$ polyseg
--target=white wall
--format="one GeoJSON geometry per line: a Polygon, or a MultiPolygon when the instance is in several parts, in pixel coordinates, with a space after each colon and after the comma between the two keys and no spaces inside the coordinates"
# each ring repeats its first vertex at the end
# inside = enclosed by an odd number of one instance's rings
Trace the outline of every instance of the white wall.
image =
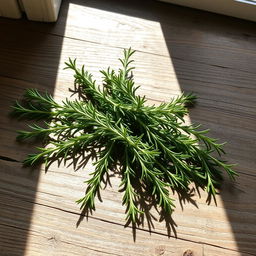
{"type": "Polygon", "coordinates": [[[49,22],[53,22],[57,20],[60,7],[61,3],[62,0],[0,0],[0,16],[2,16],[10,18],[20,18],[22,14],[22,11],[25,11],[26,15],[29,20],[40,21],[49,22]]]}
{"type": "Polygon", "coordinates": [[[232,16],[239,18],[246,19],[253,21],[256,21],[256,0],[254,4],[249,4],[249,2],[253,3],[254,1],[252,0],[247,0],[249,1],[243,0],[238,1],[236,0],[160,0],[162,1],[190,7],[204,10],[208,11],[227,15],[232,16]]]}

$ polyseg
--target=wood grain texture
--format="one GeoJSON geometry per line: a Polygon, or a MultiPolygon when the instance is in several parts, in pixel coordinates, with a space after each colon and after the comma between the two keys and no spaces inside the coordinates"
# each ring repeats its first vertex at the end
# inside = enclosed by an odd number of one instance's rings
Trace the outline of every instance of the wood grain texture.
{"type": "Polygon", "coordinates": [[[0,172],[0,248],[4,255],[165,255],[182,255],[187,250],[192,250],[194,255],[256,255],[256,174],[255,170],[256,136],[255,126],[256,102],[256,41],[255,24],[225,17],[151,1],[91,1],[73,0],[64,1],[57,24],[42,24],[24,21],[0,20],[0,29],[2,37],[0,41],[0,108],[3,113],[0,117],[0,172]],[[97,201],[94,214],[80,221],[80,209],[74,202],[83,195],[85,188],[83,182],[94,167],[90,164],[84,169],[74,173],[72,166],[68,167],[53,165],[45,175],[43,168],[32,170],[20,167],[26,154],[33,152],[31,143],[19,145],[15,140],[15,130],[25,128],[27,124],[10,119],[8,115],[9,107],[15,99],[20,98],[25,88],[32,87],[51,92],[58,101],[70,96],[68,88],[72,86],[72,72],[62,70],[68,57],[77,58],[79,64],[85,63],[99,81],[100,77],[97,71],[110,65],[118,68],[118,59],[121,54],[121,48],[130,46],[138,51],[135,56],[136,63],[135,79],[141,86],[139,93],[146,95],[151,104],[169,100],[174,95],[178,95],[181,91],[194,92],[198,95],[198,103],[191,111],[187,122],[200,123],[211,129],[211,135],[228,142],[226,159],[234,163],[238,163],[237,170],[241,175],[233,185],[226,179],[216,200],[217,206],[212,201],[209,206],[206,202],[207,195],[200,190],[201,197],[196,191],[189,201],[182,202],[175,193],[177,208],[172,216],[172,220],[160,220],[157,212],[152,208],[152,224],[145,222],[135,232],[131,226],[125,227],[125,210],[121,203],[122,194],[118,192],[119,179],[116,175],[111,179],[112,187],[107,187],[102,193],[103,203],[97,201]]]}

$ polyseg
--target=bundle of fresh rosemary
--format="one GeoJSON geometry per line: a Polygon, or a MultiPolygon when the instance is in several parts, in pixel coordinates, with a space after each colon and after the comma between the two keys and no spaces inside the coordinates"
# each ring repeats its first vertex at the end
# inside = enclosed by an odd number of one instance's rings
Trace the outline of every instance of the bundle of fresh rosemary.
{"type": "Polygon", "coordinates": [[[169,194],[170,188],[188,190],[189,183],[193,183],[206,189],[208,193],[214,195],[221,179],[221,171],[226,171],[232,179],[236,174],[231,165],[212,156],[211,152],[224,153],[223,144],[219,144],[213,139],[206,136],[207,130],[199,130],[200,126],[186,125],[183,118],[188,112],[185,105],[193,103],[196,98],[192,95],[182,95],[167,103],[163,103],[158,106],[147,106],[145,97],[136,95],[136,87],[133,78],[130,56],[135,52],[130,49],[124,51],[124,57],[121,61],[122,67],[116,72],[110,68],[106,71],[101,71],[103,78],[103,87],[97,86],[90,73],[85,70],[84,65],[80,70],[76,65],[76,60],[69,60],[65,68],[74,70],[75,86],[75,91],[79,93],[79,100],[66,100],[59,104],[47,93],[41,94],[35,89],[26,90],[23,103],[16,102],[12,113],[15,117],[31,120],[45,120],[46,127],[37,125],[30,125],[31,131],[18,131],[18,140],[43,137],[46,147],[38,148],[38,153],[29,155],[24,161],[24,165],[32,165],[43,162],[48,166],[55,160],[77,159],[93,148],[98,150],[96,154],[95,169],[87,183],[87,189],[84,197],[77,201],[84,208],[95,209],[95,197],[112,170],[117,166],[121,177],[120,187],[124,191],[123,202],[127,208],[127,218],[135,222],[141,212],[139,205],[140,195],[137,191],[139,186],[151,194],[163,211],[170,213],[175,205],[169,194]]]}

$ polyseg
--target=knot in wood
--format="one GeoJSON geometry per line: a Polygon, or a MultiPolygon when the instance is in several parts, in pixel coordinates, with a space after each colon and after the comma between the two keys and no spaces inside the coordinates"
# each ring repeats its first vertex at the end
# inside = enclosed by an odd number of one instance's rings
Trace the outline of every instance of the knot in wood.
{"type": "Polygon", "coordinates": [[[164,255],[165,251],[165,246],[161,245],[159,247],[158,245],[155,249],[155,253],[157,256],[161,256],[164,255]]]}
{"type": "Polygon", "coordinates": [[[194,256],[193,251],[189,250],[186,250],[183,254],[183,256],[194,256]]]}

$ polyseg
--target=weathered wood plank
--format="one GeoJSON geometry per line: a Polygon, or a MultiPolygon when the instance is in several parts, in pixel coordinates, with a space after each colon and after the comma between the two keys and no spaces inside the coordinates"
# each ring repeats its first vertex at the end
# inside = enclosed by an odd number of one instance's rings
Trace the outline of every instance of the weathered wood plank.
{"type": "MultiPolygon", "coordinates": [[[[138,250],[137,255],[143,255],[150,252],[153,256],[153,250],[157,251],[158,247],[155,248],[153,244],[162,245],[158,248],[165,248],[167,255],[176,255],[187,249],[192,249],[198,255],[202,255],[200,245],[214,241],[217,246],[227,245],[233,237],[228,235],[229,226],[224,223],[225,215],[219,216],[219,209],[214,206],[204,206],[199,202],[199,209],[186,205],[185,210],[177,209],[174,219],[184,227],[178,227],[178,239],[169,239],[165,233],[164,223],[160,226],[156,225],[150,237],[147,231],[147,227],[136,231],[136,243],[134,244],[132,240],[132,232],[130,228],[123,229],[124,218],[123,207],[120,207],[121,197],[116,191],[117,187],[116,180],[112,181],[113,188],[109,188],[102,196],[105,203],[101,204],[97,203],[97,210],[93,216],[86,221],[81,222],[80,226],[76,230],[75,225],[79,217],[79,211],[74,202],[81,194],[83,187],[82,181],[83,177],[74,173],[70,170],[57,169],[45,175],[42,172],[37,193],[35,204],[31,201],[31,191],[33,191],[34,181],[33,174],[19,168],[19,164],[12,164],[1,162],[5,172],[0,180],[1,186],[1,206],[0,222],[5,224],[4,230],[10,230],[10,237],[19,235],[19,230],[23,230],[27,227],[23,219],[26,218],[29,208],[33,205],[33,217],[29,229],[29,245],[28,250],[33,256],[38,250],[38,254],[48,250],[54,255],[60,255],[69,252],[73,246],[76,247],[75,252],[79,253],[93,250],[99,250],[100,255],[104,255],[104,250],[111,254],[123,255],[124,250],[127,250],[127,255],[131,255],[136,252],[132,250],[138,250]],[[108,243],[113,243],[113,241],[118,244],[120,248],[114,245],[107,249],[101,244],[108,243]],[[146,236],[149,236],[151,240],[145,243],[144,239],[147,240],[146,236]],[[11,210],[15,204],[16,211],[11,210]],[[13,181],[13,177],[17,177],[17,181],[13,181]],[[18,190],[20,195],[14,196],[18,190]],[[140,250],[140,243],[144,246],[140,250]],[[83,238],[90,236],[89,240],[83,238]],[[211,214],[209,217],[209,210],[211,210],[211,214]],[[13,229],[17,230],[14,234],[13,229]],[[219,233],[216,234],[217,229],[219,233]]],[[[8,250],[5,239],[2,247],[8,250]]],[[[15,237],[19,241],[20,237],[15,237]]],[[[236,216],[241,214],[239,211],[236,216]]],[[[18,244],[16,244],[18,250],[18,244]]]]}
{"type": "MultiPolygon", "coordinates": [[[[191,111],[190,118],[193,122],[200,122],[206,125],[214,131],[222,130],[224,125],[226,129],[232,121],[233,127],[229,128],[230,133],[217,134],[221,139],[236,143],[234,147],[238,144],[242,146],[244,151],[250,151],[252,148],[245,145],[251,144],[255,150],[254,141],[250,138],[255,137],[254,133],[255,122],[253,117],[256,111],[254,107],[255,103],[255,90],[252,85],[255,83],[255,74],[250,74],[247,76],[242,72],[235,72],[232,70],[224,72],[221,68],[214,67],[206,73],[201,72],[207,66],[204,64],[194,65],[192,71],[189,71],[189,65],[184,65],[182,61],[179,65],[186,72],[184,76],[193,74],[195,78],[192,77],[188,83],[182,83],[182,89],[186,91],[193,91],[199,96],[198,107],[191,111]],[[241,124],[246,131],[241,138],[240,133],[241,124]],[[225,85],[225,80],[228,75],[230,83],[225,85]],[[195,80],[199,77],[203,77],[202,81],[195,80]],[[211,114],[217,117],[217,119],[212,119],[211,114]],[[247,84],[241,84],[246,78],[247,84]],[[215,82],[216,73],[219,80],[215,82]],[[221,111],[222,115],[217,114],[221,111]],[[232,140],[235,136],[236,140],[232,140]]],[[[97,78],[99,78],[98,69],[107,67],[111,63],[116,67],[118,67],[117,59],[120,55],[119,51],[109,47],[95,46],[94,44],[83,42],[78,42],[71,39],[64,39],[63,46],[59,67],[53,75],[49,74],[45,81],[43,72],[39,70],[46,70],[54,68],[48,65],[52,58],[45,56],[35,73],[40,77],[40,82],[33,83],[19,82],[20,88],[31,87],[47,88],[47,90],[51,92],[53,86],[56,85],[54,89],[56,97],[60,98],[68,93],[68,88],[72,86],[72,76],[71,72],[63,71],[64,63],[68,56],[75,58],[78,52],[83,52],[85,48],[87,53],[79,57],[79,63],[90,63],[90,68],[97,78]],[[48,84],[48,80],[55,82],[50,85],[48,84]],[[109,59],[104,58],[107,51],[109,59]]],[[[174,67],[168,58],[160,56],[154,56],[144,53],[137,53],[135,56],[137,62],[135,75],[137,79],[138,83],[142,85],[140,92],[144,94],[153,101],[168,100],[173,94],[178,94],[180,90],[174,67]],[[170,71],[167,74],[166,69],[170,71]]],[[[5,96],[10,89],[10,85],[14,83],[20,77],[26,80],[34,80],[34,75],[29,72],[25,72],[15,71],[19,68],[19,64],[15,64],[14,51],[18,59],[21,58],[27,46],[18,46],[18,50],[14,48],[14,44],[10,44],[11,46],[8,52],[2,54],[3,61],[8,60],[10,64],[1,69],[2,73],[9,73],[4,70],[10,69],[13,64],[16,68],[10,73],[16,80],[12,80],[7,78],[2,78],[1,93],[4,97],[2,101],[3,106],[9,106],[11,102],[17,99],[17,92],[9,96],[5,96]]],[[[32,63],[36,63],[39,57],[47,50],[45,45],[43,48],[39,48],[33,56],[29,59],[23,59],[23,63],[20,67],[28,70],[32,63]]],[[[46,44],[50,45],[54,44],[55,36],[48,36],[46,44]]],[[[180,82],[184,80],[183,75],[178,74],[180,82]]],[[[10,39],[4,43],[9,46],[10,39]]],[[[7,147],[14,143],[5,143],[7,147]]],[[[18,89],[20,97],[22,90],[18,89]]],[[[6,127],[6,120],[2,127],[6,127]]],[[[6,135],[4,139],[10,139],[6,135]]],[[[245,154],[249,157],[252,155],[245,154]]],[[[251,164],[255,163],[254,159],[251,164]]],[[[14,37],[11,41],[15,41],[14,37]]]]}
{"type": "MultiPolygon", "coordinates": [[[[119,209],[120,199],[115,201],[110,200],[107,206],[108,210],[101,209],[103,215],[96,216],[83,221],[77,229],[76,224],[79,218],[79,212],[73,201],[72,197],[69,203],[66,198],[67,194],[57,194],[65,191],[69,194],[81,194],[82,177],[72,175],[72,178],[67,174],[61,172],[57,173],[56,179],[52,176],[50,180],[54,180],[58,183],[45,183],[46,187],[40,185],[37,189],[36,202],[31,201],[31,191],[33,191],[34,179],[28,171],[20,169],[20,164],[15,164],[1,161],[3,173],[0,179],[0,200],[1,208],[0,215],[1,231],[0,247],[7,252],[11,252],[18,255],[19,249],[19,243],[25,242],[22,236],[25,228],[28,233],[28,237],[26,255],[39,255],[47,252],[51,255],[67,255],[74,251],[74,255],[84,254],[89,255],[102,255],[106,254],[115,255],[146,255],[159,255],[155,253],[163,247],[167,255],[173,255],[180,254],[188,248],[193,250],[198,255],[202,255],[202,245],[196,243],[173,238],[167,238],[164,234],[153,232],[151,235],[143,229],[136,232],[136,243],[134,243],[131,228],[124,228],[123,222],[120,221],[120,215],[122,220],[124,216],[119,209]],[[33,215],[28,228],[26,220],[30,207],[33,207],[33,215]],[[67,203],[72,206],[71,208],[64,206],[67,203]],[[15,244],[15,246],[10,248],[10,244],[15,244]],[[115,216],[118,216],[119,224],[115,216]],[[16,180],[13,179],[15,173],[16,180]],[[53,192],[50,190],[55,187],[53,192]],[[15,211],[12,210],[15,205],[15,211]]],[[[111,194],[117,195],[113,191],[111,194]]],[[[49,179],[51,175],[47,175],[49,179]]]]}
{"type": "MultiPolygon", "coordinates": [[[[232,249],[236,248],[231,230],[230,224],[228,223],[226,214],[223,210],[223,204],[220,197],[217,198],[218,208],[213,204],[209,207],[205,202],[206,196],[203,192],[201,198],[194,196],[198,208],[191,204],[186,203],[183,210],[177,203],[177,208],[173,215],[173,219],[178,225],[176,231],[178,235],[178,239],[184,239],[197,243],[210,244],[214,246],[219,246],[232,249]]],[[[70,213],[74,215],[73,225],[78,222],[80,212],[78,206],[74,203],[76,199],[83,196],[84,186],[82,182],[88,175],[91,170],[91,164],[82,171],[74,173],[72,168],[55,167],[51,168],[47,174],[41,173],[39,183],[36,189],[36,198],[33,213],[37,207],[45,206],[43,207],[57,210],[55,218],[59,220],[58,210],[65,214],[70,213]]],[[[236,232],[241,235],[241,240],[246,243],[244,247],[245,251],[249,251],[254,249],[250,247],[255,242],[252,236],[249,241],[247,236],[253,235],[255,228],[255,224],[253,220],[255,213],[255,206],[245,207],[253,194],[255,179],[249,178],[245,176],[240,178],[240,183],[246,183],[248,190],[240,184],[230,192],[227,186],[222,192],[228,197],[229,205],[226,209],[233,218],[233,224],[236,228],[236,232]],[[243,214],[247,215],[248,219],[245,225],[243,214]],[[242,200],[244,204],[240,203],[238,208],[236,202],[242,200]],[[231,194],[234,201],[230,202],[231,194]],[[241,210],[246,208],[244,212],[241,210]]],[[[33,196],[33,175],[32,181],[28,171],[18,169],[19,164],[15,164],[17,168],[13,168],[13,164],[7,164],[3,163],[5,167],[3,175],[0,180],[1,186],[1,202],[8,204],[8,198],[16,198],[25,209],[26,202],[33,204],[31,201],[31,190],[33,196]],[[21,193],[17,196],[15,196],[17,190],[21,193]],[[12,181],[15,176],[16,180],[12,181]]],[[[119,181],[117,177],[112,180],[112,187],[107,188],[102,194],[103,203],[97,202],[96,207],[96,212],[89,218],[88,223],[93,219],[102,222],[102,226],[105,226],[105,222],[110,222],[114,225],[123,226],[125,222],[124,207],[121,207],[121,194],[117,192],[119,181]]],[[[153,232],[162,236],[162,241],[168,240],[166,231],[165,222],[159,223],[152,219],[154,226],[153,232]]],[[[37,223],[41,217],[37,217],[33,214],[35,223],[40,226],[44,224],[37,223]]],[[[15,222],[10,218],[8,224],[5,219],[1,219],[4,223],[10,225],[15,222]]],[[[147,231],[148,227],[145,219],[143,230],[147,231]]],[[[151,209],[151,213],[158,219],[158,214],[151,209]]],[[[30,228],[31,231],[37,232],[37,228],[30,228]]],[[[127,238],[132,237],[131,230],[127,238]]],[[[10,216],[7,209],[6,216],[10,216]]],[[[172,231],[170,236],[175,236],[172,231]]],[[[12,199],[10,206],[14,204],[12,199]]],[[[178,200],[177,196],[173,196],[178,200]]],[[[68,233],[69,227],[66,230],[68,233]]]]}
{"type": "MultiPolygon", "coordinates": [[[[122,48],[131,46],[137,50],[165,56],[171,55],[174,60],[176,58],[199,63],[203,63],[213,66],[236,69],[254,73],[255,68],[247,63],[255,63],[254,57],[255,41],[255,24],[251,22],[241,21],[227,17],[193,10],[163,3],[157,3],[154,1],[141,2],[131,1],[125,3],[114,0],[107,3],[103,1],[90,1],[74,0],[72,1],[64,1],[58,23],[54,25],[23,22],[19,26],[25,26],[28,31],[57,35],[59,37],[68,37],[107,46],[122,48]],[[200,22],[203,18],[205,22],[200,22]]],[[[17,24],[8,22],[8,26],[17,26],[17,24]]]]}
{"type": "MultiPolygon", "coordinates": [[[[80,211],[74,201],[83,195],[84,187],[83,181],[91,168],[90,164],[86,167],[87,173],[81,171],[74,173],[71,167],[67,168],[52,166],[46,175],[42,170],[31,172],[20,168],[20,164],[1,160],[0,191],[0,235],[0,248],[8,255],[84,255],[116,255],[182,255],[185,250],[190,249],[197,255],[240,255],[255,254],[256,231],[255,172],[256,133],[255,106],[256,101],[255,76],[255,25],[218,16],[153,2],[129,2],[111,1],[107,3],[102,2],[73,0],[64,2],[59,22],[54,25],[1,20],[0,63],[0,108],[3,112],[0,118],[0,156],[5,156],[21,161],[31,150],[31,145],[16,145],[15,140],[15,130],[24,128],[25,124],[10,120],[7,115],[11,102],[20,97],[26,87],[34,87],[52,92],[57,100],[63,100],[68,94],[68,89],[72,84],[72,72],[62,70],[68,57],[79,57],[78,62],[83,63],[99,78],[97,71],[110,65],[117,67],[122,48],[131,46],[139,51],[135,55],[136,65],[135,78],[142,86],[139,93],[146,94],[152,104],[166,100],[182,91],[193,91],[199,96],[198,103],[190,114],[190,122],[199,122],[210,128],[212,135],[229,142],[227,146],[227,159],[240,165],[236,168],[241,174],[234,186],[225,182],[220,196],[217,196],[217,208],[214,204],[206,205],[206,194],[192,196],[199,208],[190,203],[185,203],[183,211],[177,200],[177,208],[173,215],[177,228],[178,239],[170,238],[168,241],[165,222],[153,221],[154,228],[150,237],[147,223],[137,231],[136,244],[132,239],[132,232],[129,227],[124,229],[124,209],[121,205],[121,195],[118,191],[118,177],[112,178],[112,188],[108,188],[102,193],[103,203],[97,202],[97,211],[87,220],[82,221],[79,227],[75,227],[80,211]]],[[[158,214],[152,210],[152,214],[158,219],[158,214]]]]}
{"type": "MultiPolygon", "coordinates": [[[[179,234],[186,237],[192,236],[196,236],[200,239],[204,239],[197,233],[205,234],[200,231],[203,230],[207,233],[207,228],[205,229],[206,222],[201,220],[203,219],[203,218],[197,221],[193,221],[193,222],[196,226],[187,227],[189,226],[187,222],[187,220],[185,220],[185,224],[184,225],[178,217],[175,218],[178,219],[180,223],[178,224],[183,228],[179,229],[179,234]],[[197,226],[201,221],[202,226],[197,226]],[[192,234],[190,231],[187,230],[192,230],[192,234]]],[[[208,105],[203,112],[203,107],[197,106],[200,110],[199,120],[203,121],[204,120],[204,116],[208,116],[210,111],[211,111],[211,105],[208,105]]],[[[108,218],[112,218],[112,214],[111,214],[113,210],[112,205],[112,203],[109,204],[112,206],[107,207],[104,203],[104,208],[106,212],[103,213],[101,217],[103,219],[108,218]],[[106,214],[110,213],[110,216],[106,215],[106,214]]],[[[227,247],[231,246],[231,248],[235,246],[234,242],[230,244],[230,242],[228,242],[222,237],[221,241],[218,240],[218,243],[222,243],[227,247]]],[[[211,124],[210,124],[215,132],[215,134],[217,130],[219,125],[218,121],[216,125],[215,126],[213,121],[211,124]]],[[[2,89],[4,91],[6,91],[6,86],[8,85],[8,81],[11,79],[5,78],[6,81],[7,79],[7,83],[3,84],[2,89]]],[[[223,125],[219,130],[220,135],[224,136],[225,138],[225,131],[223,134],[223,125]]],[[[241,142],[236,140],[237,142],[238,143],[234,144],[233,149],[238,149],[238,147],[241,142]]],[[[205,221],[208,217],[208,215],[209,207],[205,207],[206,214],[205,221]]],[[[223,112],[221,121],[222,120],[227,120],[228,114],[228,112],[226,117],[223,112]]],[[[45,189],[45,193],[49,193],[48,188],[49,190],[49,184],[47,184],[45,189]]],[[[185,214],[188,219],[194,218],[198,213],[197,212],[193,214],[193,217],[188,217],[185,212],[185,214]]],[[[124,219],[125,218],[119,217],[118,220],[119,223],[123,223],[124,219]]],[[[70,197],[70,194],[74,194],[75,193],[71,190],[70,190],[66,198],[70,197]]],[[[211,217],[210,220],[214,227],[216,224],[216,222],[214,222],[211,217]]],[[[49,177],[51,179],[46,181],[46,184],[51,182],[53,176],[49,177]]],[[[184,213],[178,212],[177,216],[183,216],[184,213]]],[[[67,208],[72,210],[72,205],[68,204],[67,208]]],[[[225,218],[225,214],[224,216],[221,207],[220,209],[222,213],[221,218],[225,218]]],[[[239,136],[240,130],[241,129],[237,129],[237,133],[235,135],[239,136]]],[[[15,99],[19,93],[14,93],[13,96],[15,99]]],[[[212,107],[216,108],[215,106],[215,102],[209,102],[213,105],[212,107]]],[[[241,118],[240,115],[235,114],[235,118],[241,118]]],[[[57,87],[56,91],[56,95],[58,95],[59,88],[57,87]]],[[[248,200],[252,199],[253,200],[254,199],[247,196],[245,198],[248,200]]],[[[118,213],[122,216],[124,209],[118,213]]],[[[231,233],[230,229],[227,229],[227,227],[224,228],[229,231],[227,233],[231,233]]],[[[227,238],[232,241],[232,235],[227,238]]],[[[59,93],[59,97],[63,97],[60,91],[59,93]]],[[[243,142],[245,139],[244,135],[241,139],[243,142]]],[[[59,180],[59,177],[57,177],[52,180],[59,180]]],[[[53,192],[56,188],[56,185],[53,186],[53,192]]],[[[227,128],[229,126],[229,122],[227,122],[226,124],[227,128]]],[[[216,114],[218,114],[218,107],[216,111],[215,109],[216,114]]],[[[212,239],[216,241],[216,238],[210,238],[210,240],[212,239]]],[[[62,191],[61,186],[58,191],[62,191]]],[[[120,203],[121,202],[118,202],[117,207],[117,209],[120,203]]],[[[56,201],[53,201],[54,206],[56,203],[56,201]]],[[[144,55],[143,57],[144,61],[146,58],[144,55]]],[[[189,209],[190,212],[193,212],[193,210],[189,209]]],[[[81,187],[79,191],[83,191],[81,187]]],[[[238,211],[238,215],[242,214],[238,211]]],[[[166,90],[162,88],[163,92],[166,90]]],[[[249,137],[248,141],[249,143],[250,137],[249,136],[248,139],[249,137]]],[[[97,213],[101,211],[99,210],[98,209],[97,213]]],[[[14,135],[13,131],[11,135],[14,135]]],[[[77,198],[79,197],[76,197],[72,202],[77,198]]],[[[253,207],[252,210],[256,210],[253,207]]],[[[216,214],[219,214],[218,210],[216,214]]],[[[164,227],[162,227],[162,230],[164,230],[164,227]]],[[[238,205],[234,203],[233,205],[238,205]]],[[[167,89],[166,93],[169,90],[167,89]]],[[[247,122],[250,123],[250,120],[247,122]]],[[[220,225],[223,226],[223,223],[220,225]]],[[[64,80],[63,75],[62,78],[64,80]]],[[[7,137],[5,138],[9,138],[9,136],[7,137]]],[[[232,150],[230,154],[232,154],[232,150]]],[[[248,155],[249,157],[250,159],[250,155],[248,155]]],[[[8,97],[5,98],[8,99],[8,97]]],[[[48,200],[47,203],[49,203],[48,200]]],[[[225,110],[225,105],[224,108],[225,110]]],[[[40,183],[41,184],[42,180],[40,183]]],[[[241,206],[240,204],[239,207],[241,206]]],[[[202,208],[201,206],[200,209],[202,208]]]]}

